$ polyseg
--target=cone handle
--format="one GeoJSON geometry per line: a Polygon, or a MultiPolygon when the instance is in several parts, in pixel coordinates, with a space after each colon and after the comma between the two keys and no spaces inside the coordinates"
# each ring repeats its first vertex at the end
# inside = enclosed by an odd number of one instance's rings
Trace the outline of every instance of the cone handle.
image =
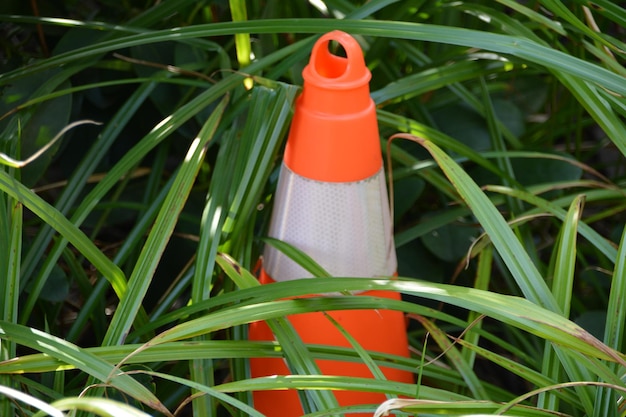
{"type": "Polygon", "coordinates": [[[333,31],[322,36],[314,46],[311,56],[310,61],[313,70],[321,77],[335,79],[335,81],[347,81],[360,80],[363,76],[365,64],[362,52],[359,44],[353,37],[344,32],[338,31],[333,31]],[[330,52],[328,47],[331,40],[338,42],[346,52],[346,58],[335,55],[330,52]]]}

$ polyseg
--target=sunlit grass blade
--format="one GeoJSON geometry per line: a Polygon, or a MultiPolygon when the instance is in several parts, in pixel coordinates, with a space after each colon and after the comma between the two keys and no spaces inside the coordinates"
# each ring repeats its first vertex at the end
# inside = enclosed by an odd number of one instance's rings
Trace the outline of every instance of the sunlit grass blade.
{"type": "MultiPolygon", "coordinates": [[[[626,289],[626,228],[624,228],[621,239],[614,271],[612,277],[611,290],[607,309],[606,322],[604,332],[604,344],[619,351],[623,351],[624,347],[624,339],[626,331],[626,304],[623,299],[626,289]]],[[[594,407],[594,417],[605,417],[617,415],[616,407],[618,399],[618,395],[611,389],[604,387],[598,387],[598,393],[594,407]]],[[[616,373],[620,370],[619,366],[615,365],[610,365],[616,373]]]]}
{"type": "Polygon", "coordinates": [[[115,345],[123,342],[135,318],[160,259],[161,255],[178,220],[178,215],[182,210],[204,157],[207,143],[211,140],[220,121],[227,102],[227,96],[218,105],[202,128],[197,137],[191,144],[190,148],[169,192],[165,199],[129,280],[129,286],[127,291],[121,299],[103,341],[103,345],[115,345]]]}
{"type": "MultiPolygon", "coordinates": [[[[214,284],[214,267],[218,249],[227,252],[248,265],[255,261],[250,258],[252,239],[250,225],[254,225],[258,204],[266,182],[271,172],[276,154],[286,131],[291,115],[290,111],[297,92],[296,88],[285,84],[272,82],[270,86],[257,85],[244,98],[249,100],[245,124],[241,132],[241,140],[237,137],[240,120],[233,122],[233,130],[223,138],[206,204],[202,216],[200,237],[196,267],[192,283],[191,302],[196,304],[211,297],[211,290],[214,284]]],[[[193,381],[213,386],[210,362],[196,361],[191,369],[193,381]]],[[[196,403],[201,413],[211,408],[209,397],[197,399],[196,403]]],[[[242,366],[234,366],[234,372],[237,376],[244,370],[242,366]]],[[[239,275],[234,275],[233,279],[238,279],[239,275]]]]}
{"type": "MultiPolygon", "coordinates": [[[[251,56],[251,50],[250,33],[237,33],[235,36],[235,42],[237,53],[237,58],[240,68],[243,68],[250,64],[251,56]]],[[[229,0],[230,9],[233,22],[245,22],[247,19],[247,10],[245,1],[241,0],[229,0]]]]}
{"type": "Polygon", "coordinates": [[[618,94],[626,95],[626,88],[621,77],[601,67],[568,54],[523,38],[459,28],[406,22],[391,22],[371,20],[299,19],[269,19],[265,20],[251,20],[244,22],[229,22],[200,25],[177,29],[175,33],[168,29],[144,34],[133,35],[103,42],[56,56],[31,67],[14,71],[0,75],[0,85],[35,72],[95,56],[117,49],[175,39],[182,40],[189,38],[228,35],[239,33],[274,33],[279,26],[283,32],[300,33],[318,33],[336,29],[340,29],[355,34],[424,41],[431,41],[435,39],[440,43],[477,48],[515,56],[561,73],[566,73],[600,85],[618,94]]]}
{"type": "Polygon", "coordinates": [[[263,241],[286,255],[292,260],[316,277],[330,277],[330,274],[312,258],[302,251],[286,242],[270,237],[264,237],[263,241]]]}
{"type": "Polygon", "coordinates": [[[40,352],[45,353],[66,363],[71,364],[100,382],[108,384],[115,388],[120,390],[154,409],[169,414],[156,397],[143,385],[128,375],[116,372],[115,368],[109,363],[60,338],[48,334],[39,330],[11,323],[0,321],[0,335],[4,339],[30,348],[40,352]]]}
{"type": "MultiPolygon", "coordinates": [[[[417,415],[436,415],[441,414],[450,416],[455,415],[471,417],[485,417],[493,415],[498,415],[497,412],[502,406],[501,404],[489,401],[455,401],[453,402],[443,401],[400,399],[386,402],[379,407],[374,414],[374,417],[382,417],[387,415],[391,410],[400,410],[413,413],[417,415]]],[[[510,410],[512,415],[528,417],[555,417],[561,415],[545,410],[529,406],[518,406],[514,409],[510,410]]]]}
{"type": "MultiPolygon", "coordinates": [[[[487,185],[485,190],[502,194],[506,194],[525,201],[537,207],[537,208],[523,214],[534,214],[540,211],[545,211],[551,213],[561,220],[565,220],[567,211],[558,206],[559,200],[549,201],[535,195],[528,191],[520,190],[515,190],[505,187],[487,185]]],[[[611,245],[609,241],[584,222],[578,223],[578,232],[589,241],[603,254],[612,262],[616,262],[617,250],[611,245]]],[[[612,196],[619,197],[624,195],[621,191],[607,190],[595,190],[586,192],[586,201],[594,201],[596,197],[601,199],[612,196]]],[[[570,195],[563,198],[569,204],[573,198],[570,195]]]]}
{"type": "MultiPolygon", "coordinates": [[[[278,376],[262,377],[220,384],[215,389],[222,392],[235,392],[265,390],[292,389],[315,391],[344,390],[351,390],[365,392],[378,392],[401,396],[411,396],[415,391],[415,385],[385,380],[377,380],[369,378],[345,377],[321,375],[290,375],[288,376],[278,376]]],[[[466,400],[467,397],[444,390],[430,387],[423,387],[423,394],[424,398],[448,400],[466,400]]],[[[373,412],[377,405],[372,405],[370,412],[373,412]]],[[[336,409],[335,405],[324,410],[336,409]]]]}
{"type": "Polygon", "coordinates": [[[421,140],[422,144],[429,150],[439,165],[461,195],[491,239],[496,249],[506,264],[521,289],[528,299],[553,311],[560,311],[544,280],[528,255],[502,216],[483,192],[461,168],[435,144],[429,141],[421,140]]]}
{"type": "MultiPolygon", "coordinates": [[[[567,214],[559,235],[552,274],[552,292],[565,317],[569,318],[574,278],[576,255],[576,242],[579,220],[581,216],[585,197],[581,195],[573,201],[567,214]]],[[[542,370],[542,374],[555,380],[559,380],[562,368],[557,356],[557,352],[552,348],[551,344],[545,343],[542,370]]],[[[558,411],[558,397],[550,392],[539,394],[538,401],[538,407],[558,411]]]]}
{"type": "MultiPolygon", "coordinates": [[[[154,362],[180,361],[194,359],[243,359],[253,357],[276,358],[285,355],[275,342],[257,342],[237,340],[204,340],[188,342],[186,341],[166,343],[145,349],[139,344],[130,344],[115,346],[84,348],[85,352],[92,354],[112,364],[140,364],[154,362]]],[[[25,374],[72,370],[77,367],[47,354],[36,353],[22,356],[1,363],[0,374],[8,375],[17,380],[17,376],[25,374]]],[[[351,348],[321,345],[308,345],[308,349],[316,359],[337,360],[352,362],[361,361],[361,357],[351,348]]],[[[382,366],[413,371],[417,364],[417,360],[409,358],[375,352],[367,352],[377,366],[382,366]]],[[[428,375],[435,376],[435,374],[427,372],[428,375]]]]}
{"type": "MultiPolygon", "coordinates": [[[[64,189],[57,200],[55,208],[66,216],[87,185],[83,179],[92,175],[99,163],[113,144],[122,130],[128,123],[149,94],[155,88],[155,83],[148,83],[139,87],[124,104],[110,122],[104,128],[96,142],[78,164],[64,189]]],[[[48,277],[66,245],[67,241],[61,240],[55,243],[52,248],[48,250],[55,229],[47,224],[41,228],[31,244],[30,248],[24,259],[24,268],[23,275],[25,279],[34,275],[34,282],[22,309],[20,322],[24,323],[29,319],[30,315],[48,277]],[[41,258],[45,259],[44,263],[35,274],[38,263],[41,258]],[[49,251],[43,256],[45,250],[49,251]]]]}
{"type": "Polygon", "coordinates": [[[125,293],[126,287],[126,280],[123,272],[106,257],[87,236],[57,210],[22,184],[16,181],[4,171],[0,171],[0,189],[20,202],[45,222],[53,227],[65,238],[81,251],[86,258],[110,281],[113,288],[120,297],[125,293]]]}
{"type": "Polygon", "coordinates": [[[43,412],[52,417],[67,417],[60,410],[46,403],[35,397],[25,393],[21,391],[16,390],[12,388],[0,385],[0,392],[7,400],[11,397],[14,400],[22,402],[42,411],[43,412]]]}
{"type": "MultiPolygon", "coordinates": [[[[316,278],[317,290],[321,292],[359,291],[376,289],[391,290],[448,303],[484,314],[560,345],[593,357],[623,362],[626,357],[603,344],[579,326],[559,314],[537,306],[526,299],[457,286],[404,279],[392,280],[332,277],[334,278],[316,278]]],[[[209,333],[235,325],[287,315],[316,311],[328,311],[342,309],[388,309],[423,314],[422,307],[408,302],[361,296],[347,296],[306,298],[295,300],[280,300],[284,298],[291,298],[310,293],[310,284],[303,280],[297,280],[243,289],[229,296],[229,300],[249,300],[256,294],[266,294],[271,299],[280,301],[264,302],[226,307],[193,320],[182,323],[158,335],[147,343],[148,347],[156,344],[185,339],[209,333]],[[245,316],[239,313],[245,311],[245,316]]]]}
{"type": "MultiPolygon", "coordinates": [[[[95,416],[108,417],[149,417],[149,414],[127,404],[105,398],[81,397],[69,397],[54,402],[50,405],[58,410],[69,411],[86,411],[95,416]]],[[[33,415],[33,417],[43,417],[48,414],[43,410],[33,415]]]]}

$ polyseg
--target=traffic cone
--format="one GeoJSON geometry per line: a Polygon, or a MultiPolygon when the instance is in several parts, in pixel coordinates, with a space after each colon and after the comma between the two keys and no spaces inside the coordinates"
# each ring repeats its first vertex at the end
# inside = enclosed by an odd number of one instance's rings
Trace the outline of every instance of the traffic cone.
{"type": "MultiPolygon", "coordinates": [[[[333,31],[322,36],[314,45],[309,63],[303,70],[304,85],[302,94],[297,101],[279,178],[270,226],[269,235],[297,247],[316,261],[333,276],[352,277],[389,277],[396,273],[397,264],[374,104],[369,94],[370,73],[366,66],[359,44],[349,35],[340,31],[333,31]],[[345,49],[346,58],[332,54],[327,47],[332,39],[345,49]]],[[[386,310],[345,310],[328,313],[366,350],[409,357],[405,318],[401,312],[386,310]]],[[[350,347],[350,343],[322,312],[289,316],[289,320],[305,343],[350,347]]],[[[270,417],[297,417],[304,413],[295,390],[255,391],[253,395],[255,409],[270,417]]],[[[260,280],[262,284],[312,277],[309,273],[278,250],[268,245],[264,251],[260,280]]],[[[370,378],[374,377],[363,363],[320,360],[316,362],[323,374],[370,378]]],[[[290,374],[283,360],[275,358],[253,358],[250,362],[252,377],[290,374]]],[[[351,391],[334,391],[341,406],[380,403],[387,399],[383,394],[351,391]]],[[[249,327],[249,339],[257,341],[274,340],[273,334],[265,322],[254,322],[249,327]]],[[[413,383],[412,373],[400,370],[380,367],[388,380],[413,383]]],[[[398,293],[384,291],[365,291],[362,295],[401,299],[398,293]]]]}

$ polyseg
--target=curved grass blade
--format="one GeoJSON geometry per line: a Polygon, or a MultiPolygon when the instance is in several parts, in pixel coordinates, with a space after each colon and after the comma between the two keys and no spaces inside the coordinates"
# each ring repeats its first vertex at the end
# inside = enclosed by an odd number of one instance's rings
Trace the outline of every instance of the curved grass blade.
{"type": "MultiPolygon", "coordinates": [[[[401,410],[407,412],[416,413],[416,415],[436,414],[449,415],[449,416],[456,415],[469,417],[473,416],[476,417],[498,415],[497,411],[503,406],[501,404],[489,401],[457,401],[453,402],[425,400],[400,399],[398,400],[392,400],[384,403],[374,412],[374,417],[382,417],[388,415],[391,410],[401,410]]],[[[563,414],[528,406],[518,406],[511,408],[512,415],[517,415],[527,417],[556,417],[560,416],[565,417],[563,414]]]]}
{"type": "MultiPolygon", "coordinates": [[[[362,291],[377,289],[396,291],[451,304],[484,314],[565,347],[590,356],[626,364],[626,356],[606,346],[579,326],[559,314],[540,307],[526,299],[469,288],[404,279],[395,280],[333,277],[329,278],[316,278],[316,290],[321,292],[362,291]]],[[[408,302],[363,296],[348,296],[305,298],[294,300],[283,300],[310,293],[310,283],[297,280],[271,284],[237,291],[232,299],[248,300],[256,294],[268,294],[269,299],[275,301],[226,307],[193,320],[182,323],[158,335],[147,343],[147,347],[162,343],[185,339],[227,328],[231,326],[307,312],[349,309],[389,309],[422,314],[421,307],[408,302]]]]}
{"type": "Polygon", "coordinates": [[[427,331],[432,338],[433,338],[450,361],[452,365],[459,373],[463,378],[465,384],[472,394],[474,398],[488,400],[489,396],[482,383],[473,370],[468,364],[458,350],[450,341],[446,334],[437,326],[431,321],[418,316],[417,318],[427,331]]]}
{"type": "Polygon", "coordinates": [[[15,400],[20,401],[31,406],[40,410],[48,415],[52,417],[66,417],[65,414],[56,408],[35,397],[15,389],[8,387],[0,385],[0,394],[4,395],[7,398],[12,398],[15,400]]]}
{"type": "MultiPolygon", "coordinates": [[[[506,194],[522,200],[537,207],[537,208],[523,214],[526,215],[535,214],[539,211],[545,211],[564,221],[566,217],[566,211],[557,204],[561,201],[548,201],[531,193],[532,192],[521,190],[513,190],[506,187],[487,185],[484,190],[502,194],[506,194]]],[[[617,259],[617,250],[612,246],[610,242],[584,222],[578,223],[578,232],[589,241],[603,254],[612,262],[615,263],[617,259]]],[[[586,192],[586,200],[591,201],[608,197],[623,198],[623,192],[614,190],[595,190],[586,192]]],[[[572,199],[568,196],[566,202],[572,199]]]]}
{"type": "Polygon", "coordinates": [[[56,209],[25,186],[17,181],[4,171],[0,170],[0,189],[21,203],[46,223],[50,225],[72,244],[96,267],[111,284],[118,297],[122,297],[126,290],[126,280],[122,271],[106,257],[86,235],[56,209]]]}
{"type": "Polygon", "coordinates": [[[0,336],[5,339],[51,356],[61,361],[72,365],[101,382],[112,386],[154,409],[169,415],[169,412],[147,388],[130,376],[123,373],[115,373],[115,368],[108,362],[62,339],[41,331],[21,325],[0,321],[0,336]]]}
{"type": "Polygon", "coordinates": [[[144,297],[163,252],[178,220],[178,216],[184,206],[205,154],[206,146],[213,136],[226,106],[228,96],[222,99],[192,143],[172,186],[165,199],[129,280],[128,290],[122,297],[103,341],[103,345],[113,345],[123,343],[125,337],[130,329],[144,297]]]}
{"type": "MultiPolygon", "coordinates": [[[[626,228],[624,228],[621,239],[614,271],[613,273],[605,326],[604,337],[604,343],[608,346],[618,351],[623,351],[624,347],[624,340],[626,333],[626,304],[623,299],[626,293],[626,228]]],[[[615,415],[618,398],[617,394],[612,390],[606,387],[599,387],[594,406],[594,417],[602,417],[615,415]]],[[[609,364],[615,373],[619,372],[619,366],[615,364],[609,364]]]]}
{"type": "Polygon", "coordinates": [[[522,291],[528,299],[540,305],[553,311],[559,311],[559,308],[539,272],[515,235],[509,227],[506,221],[484,193],[458,165],[434,143],[423,139],[418,139],[421,144],[431,153],[441,168],[448,177],[480,223],[490,237],[496,249],[504,261],[522,291]]]}
{"type": "MultiPolygon", "coordinates": [[[[552,293],[562,310],[565,317],[569,317],[572,295],[576,258],[576,239],[580,220],[585,199],[584,195],[580,195],[571,204],[557,240],[557,247],[553,270],[552,293]]],[[[559,380],[562,368],[557,353],[547,342],[544,347],[544,353],[541,373],[552,379],[559,380]]],[[[550,392],[539,394],[537,405],[541,408],[558,411],[558,397],[550,392]]],[[[581,397],[589,392],[578,392],[581,397]]],[[[585,403],[589,404],[589,397],[585,403]]]]}
{"type": "MultiPolygon", "coordinates": [[[[276,342],[256,342],[237,340],[203,340],[199,341],[166,343],[145,349],[139,344],[131,344],[115,346],[84,348],[84,351],[94,355],[112,364],[135,364],[155,362],[164,362],[196,359],[228,359],[258,357],[282,357],[284,353],[276,342]]],[[[48,354],[37,353],[18,357],[8,361],[0,362],[0,373],[14,377],[21,374],[50,372],[76,369],[76,367],[48,354]]],[[[316,359],[338,360],[353,362],[361,361],[361,357],[351,348],[320,345],[307,345],[311,353],[316,359]]],[[[413,371],[419,362],[415,359],[374,352],[367,352],[377,366],[393,367],[409,371],[413,371]]]]}
{"type": "Polygon", "coordinates": [[[482,49],[515,56],[561,73],[566,73],[597,84],[620,95],[626,95],[626,87],[622,77],[590,62],[585,61],[568,54],[540,44],[531,40],[513,36],[484,32],[462,28],[404,22],[396,22],[368,20],[305,19],[267,19],[242,22],[225,22],[162,30],[122,37],[64,53],[23,69],[16,70],[0,75],[0,85],[33,72],[64,65],[70,62],[79,61],[115,50],[134,46],[171,40],[183,40],[191,38],[230,35],[237,33],[275,33],[278,26],[282,32],[299,33],[320,33],[335,29],[340,29],[355,34],[432,42],[434,39],[441,43],[482,49]]]}
{"type": "Polygon", "coordinates": [[[330,277],[330,274],[312,258],[302,251],[286,242],[270,237],[265,237],[261,240],[268,244],[286,255],[304,269],[316,277],[330,277]]]}
{"type": "Polygon", "coordinates": [[[83,120],[79,121],[73,122],[66,126],[59,132],[45,145],[26,159],[22,160],[17,160],[1,152],[0,153],[0,164],[1,164],[16,168],[22,168],[29,164],[38,158],[55,144],[67,132],[75,127],[86,124],[92,124],[99,125],[102,123],[91,120],[83,120]]]}
{"type": "MultiPolygon", "coordinates": [[[[150,417],[150,415],[142,411],[127,404],[105,398],[83,397],[68,397],[54,402],[50,405],[58,410],[77,411],[87,411],[96,416],[107,417],[150,417]]],[[[43,410],[33,415],[33,417],[44,417],[43,410]]]]}

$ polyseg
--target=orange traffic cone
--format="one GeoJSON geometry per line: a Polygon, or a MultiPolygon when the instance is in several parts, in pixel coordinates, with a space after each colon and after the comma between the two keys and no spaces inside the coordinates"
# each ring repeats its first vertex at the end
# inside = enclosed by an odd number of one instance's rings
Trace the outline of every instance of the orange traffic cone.
{"type": "MultiPolygon", "coordinates": [[[[309,63],[303,71],[304,85],[302,94],[298,99],[281,169],[269,234],[298,248],[313,258],[333,276],[374,277],[391,276],[396,273],[396,260],[374,102],[369,95],[370,73],[366,66],[359,44],[347,33],[333,31],[321,37],[314,46],[309,63]],[[345,49],[346,57],[336,56],[328,50],[330,40],[336,41],[345,49]]],[[[364,349],[409,357],[404,315],[400,312],[385,310],[350,310],[329,313],[364,349]]],[[[350,347],[350,343],[322,312],[290,316],[289,320],[305,343],[350,347]]],[[[258,391],[253,394],[255,408],[268,417],[295,417],[304,414],[296,391],[258,391]]],[[[264,251],[261,283],[266,283],[312,277],[309,273],[273,247],[267,246],[264,251]]],[[[319,360],[318,365],[323,374],[371,378],[372,374],[364,364],[324,360],[319,360]]],[[[255,358],[250,361],[252,377],[290,374],[282,359],[255,358]]],[[[338,390],[335,395],[341,406],[384,402],[387,398],[381,394],[338,390]]],[[[263,322],[255,322],[249,326],[249,339],[261,341],[274,340],[269,327],[263,322]]],[[[412,373],[390,368],[381,368],[388,380],[413,383],[412,373]]],[[[400,294],[384,291],[366,291],[363,295],[400,299],[400,294]]]]}

